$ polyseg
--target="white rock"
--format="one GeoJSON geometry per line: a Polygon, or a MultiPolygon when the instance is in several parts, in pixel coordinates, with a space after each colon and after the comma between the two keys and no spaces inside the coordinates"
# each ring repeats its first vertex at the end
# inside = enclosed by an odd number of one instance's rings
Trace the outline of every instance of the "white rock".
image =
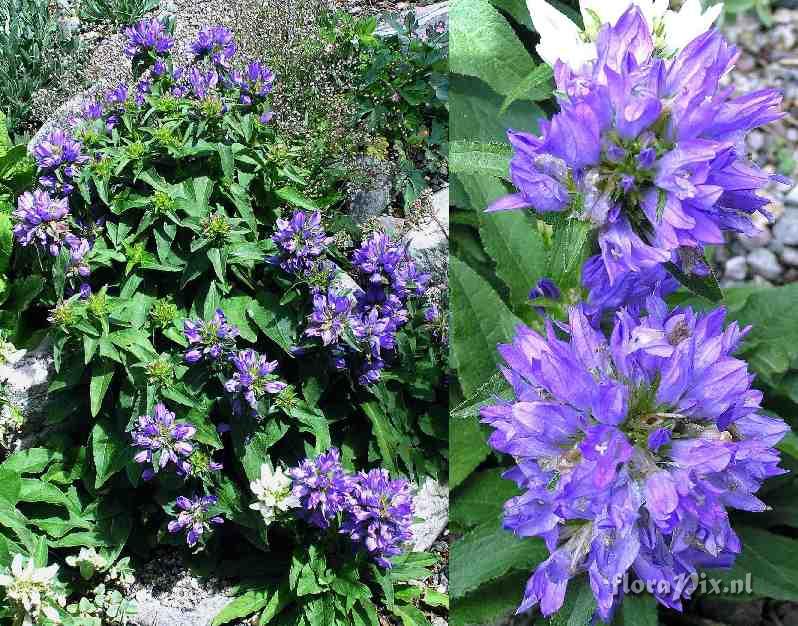
{"type": "Polygon", "coordinates": [[[413,534],[412,550],[420,552],[428,550],[446,528],[448,523],[449,489],[434,479],[428,478],[417,492],[414,499],[415,511],[415,517],[420,519],[410,527],[413,534]]]}
{"type": "Polygon", "coordinates": [[[783,271],[775,254],[771,251],[765,248],[760,248],[749,253],[747,257],[747,261],[753,272],[757,275],[769,280],[774,280],[780,277],[783,271]]]}
{"type": "Polygon", "coordinates": [[[786,203],[793,206],[798,205],[798,185],[790,190],[787,194],[785,198],[786,203]]]}
{"type": "Polygon", "coordinates": [[[790,247],[785,246],[781,252],[781,259],[784,264],[789,265],[793,267],[798,267],[798,249],[790,247]]]}
{"type": "MultiPolygon", "coordinates": [[[[20,350],[9,354],[5,363],[0,366],[0,381],[4,386],[4,390],[8,399],[20,412],[24,421],[40,412],[46,400],[49,381],[54,373],[53,358],[49,341],[45,341],[39,347],[32,351],[20,350]]],[[[3,407],[2,415],[5,420],[9,417],[8,407],[3,407]]]]}
{"type": "MultiPolygon", "coordinates": [[[[428,26],[433,26],[442,21],[448,29],[448,2],[441,2],[423,7],[418,7],[414,9],[418,23],[416,34],[423,34],[428,26]]],[[[379,36],[386,37],[392,35],[395,31],[393,27],[388,23],[381,23],[376,29],[375,34],[379,36]]],[[[400,24],[403,23],[404,15],[408,12],[404,12],[397,20],[400,24]]]]}
{"type": "Polygon", "coordinates": [[[741,256],[731,257],[725,264],[724,269],[724,277],[730,280],[742,281],[746,278],[748,271],[748,264],[745,257],[741,256]]]}
{"type": "Polygon", "coordinates": [[[405,238],[411,254],[415,257],[422,256],[427,251],[442,247],[448,247],[449,225],[449,189],[446,187],[432,195],[432,211],[431,218],[419,228],[408,233],[405,238]]]}
{"type": "Polygon", "coordinates": [[[798,211],[788,209],[782,217],[776,223],[773,228],[773,233],[775,238],[782,243],[786,245],[798,245],[798,211]]]}

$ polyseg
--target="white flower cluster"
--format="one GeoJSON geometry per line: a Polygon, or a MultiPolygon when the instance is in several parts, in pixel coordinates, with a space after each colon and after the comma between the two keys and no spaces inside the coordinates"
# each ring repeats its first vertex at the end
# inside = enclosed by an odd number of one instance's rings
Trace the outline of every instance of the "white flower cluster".
{"type": "Polygon", "coordinates": [[[53,623],[61,623],[58,606],[63,607],[66,603],[66,597],[61,591],[61,587],[56,578],[58,570],[58,565],[41,568],[36,567],[33,560],[17,553],[13,559],[9,572],[0,576],[0,586],[5,588],[6,597],[18,611],[17,618],[21,618],[22,626],[38,626],[44,623],[43,617],[53,623]]]}
{"type": "Polygon", "coordinates": [[[292,494],[292,479],[284,471],[282,467],[273,469],[269,463],[261,466],[260,479],[251,482],[250,488],[258,500],[249,507],[260,512],[267,526],[274,521],[278,512],[283,512],[300,506],[299,498],[292,494]]]}
{"type": "Polygon", "coordinates": [[[640,9],[657,39],[655,43],[664,55],[669,56],[681,49],[694,39],[711,28],[724,9],[721,2],[704,11],[700,0],[686,0],[679,11],[669,9],[669,0],[580,0],[580,8],[585,28],[581,29],[569,18],[544,0],[526,0],[535,29],[540,34],[541,42],[536,49],[541,58],[552,67],[559,59],[576,71],[581,69],[584,64],[597,58],[595,40],[602,25],[607,24],[614,26],[630,6],[635,5],[640,9]]]}

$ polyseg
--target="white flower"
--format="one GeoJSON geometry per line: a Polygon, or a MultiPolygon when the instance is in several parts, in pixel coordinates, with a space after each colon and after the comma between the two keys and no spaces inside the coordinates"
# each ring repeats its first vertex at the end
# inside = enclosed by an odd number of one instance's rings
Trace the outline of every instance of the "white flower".
{"type": "Polygon", "coordinates": [[[583,33],[573,21],[543,0],[527,0],[527,5],[535,28],[540,35],[541,41],[536,49],[541,58],[548,64],[553,66],[558,59],[575,69],[579,69],[587,62],[596,59],[596,48],[594,44],[587,42],[583,39],[583,33]]]}
{"type": "Polygon", "coordinates": [[[9,573],[0,575],[0,586],[6,587],[6,596],[17,608],[23,618],[23,624],[34,624],[41,614],[56,624],[60,622],[59,614],[54,604],[63,604],[64,598],[56,592],[56,578],[58,570],[58,565],[41,568],[36,568],[33,559],[26,559],[22,554],[17,554],[13,558],[9,573]]]}
{"type": "Polygon", "coordinates": [[[723,4],[719,3],[712,6],[704,12],[700,0],[686,0],[679,12],[667,11],[664,17],[664,47],[667,52],[673,53],[683,48],[698,36],[710,29],[723,11],[723,4]]]}
{"type": "Polygon", "coordinates": [[[275,519],[277,512],[284,512],[290,509],[300,506],[299,498],[292,494],[292,479],[284,471],[282,467],[273,470],[270,464],[264,463],[261,467],[260,478],[252,482],[250,486],[258,501],[250,505],[252,509],[260,511],[266,524],[270,524],[275,519]]]}
{"type": "Polygon", "coordinates": [[[575,23],[544,0],[526,0],[534,26],[542,39],[536,50],[546,63],[553,67],[558,59],[577,71],[586,63],[597,58],[595,40],[603,24],[615,25],[632,4],[639,8],[654,35],[656,47],[669,55],[681,49],[698,36],[709,30],[723,10],[722,3],[716,4],[704,12],[700,0],[687,0],[678,12],[668,9],[668,0],[579,0],[585,29],[581,30],[575,23]]]}

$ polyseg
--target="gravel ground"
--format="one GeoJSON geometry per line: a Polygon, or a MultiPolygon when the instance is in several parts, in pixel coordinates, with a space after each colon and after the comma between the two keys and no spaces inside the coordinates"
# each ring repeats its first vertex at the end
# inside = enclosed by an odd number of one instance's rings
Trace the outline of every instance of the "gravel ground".
{"type": "MultiPolygon", "coordinates": [[[[779,9],[774,14],[774,25],[770,28],[764,27],[754,15],[744,15],[724,26],[724,32],[741,48],[741,55],[732,77],[734,85],[741,91],[748,92],[768,87],[777,87],[784,92],[784,109],[787,113],[786,118],[748,135],[748,147],[755,161],[772,173],[778,173],[798,180],[798,37],[798,10],[779,9]]],[[[759,236],[752,238],[734,236],[729,239],[726,246],[715,250],[715,266],[723,286],[733,286],[749,280],[764,285],[798,282],[798,189],[774,184],[765,193],[772,201],[769,209],[777,220],[771,225],[761,222],[765,227],[759,236]]]]}

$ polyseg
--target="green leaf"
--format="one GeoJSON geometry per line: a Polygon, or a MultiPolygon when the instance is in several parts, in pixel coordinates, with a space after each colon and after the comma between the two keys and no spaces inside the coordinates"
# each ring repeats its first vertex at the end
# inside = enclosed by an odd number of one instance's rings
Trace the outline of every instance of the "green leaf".
{"type": "Polygon", "coordinates": [[[382,459],[383,465],[391,472],[397,472],[397,467],[396,456],[394,452],[401,443],[399,434],[390,422],[382,408],[377,402],[368,402],[360,405],[364,412],[369,419],[372,425],[372,433],[377,443],[382,459]]]}
{"type": "Polygon", "coordinates": [[[482,382],[494,373],[499,360],[495,345],[509,340],[520,320],[514,316],[490,285],[472,269],[455,257],[450,260],[450,284],[452,308],[452,353],[454,364],[458,371],[460,383],[465,395],[471,395],[482,382]]]}
{"type": "Polygon", "coordinates": [[[468,76],[452,75],[450,79],[452,95],[450,107],[450,135],[453,140],[464,140],[507,143],[507,131],[512,128],[529,132],[538,132],[538,120],[546,117],[543,110],[533,102],[524,100],[513,103],[505,111],[501,111],[502,97],[491,90],[489,86],[479,79],[468,76]]]}
{"type": "Polygon", "coordinates": [[[798,601],[798,541],[760,529],[746,526],[736,526],[735,530],[742,540],[743,546],[742,551],[731,570],[714,570],[707,572],[707,578],[717,580],[723,590],[730,592],[733,584],[738,591],[747,592],[746,585],[750,586],[751,593],[730,593],[731,597],[738,599],[749,597],[764,597],[786,601],[798,601]]]}
{"type": "Polygon", "coordinates": [[[301,193],[295,188],[290,186],[286,186],[274,191],[277,196],[290,204],[312,211],[323,209],[332,204],[334,198],[327,197],[320,199],[313,199],[306,196],[301,193]]]}
{"type": "Polygon", "coordinates": [[[552,96],[553,88],[552,80],[553,78],[553,70],[546,64],[541,64],[536,67],[524,80],[518,83],[516,87],[512,89],[503,102],[500,113],[504,113],[513,103],[520,100],[539,101],[547,100],[552,96]]]}
{"type": "Polygon", "coordinates": [[[91,433],[92,451],[96,473],[95,482],[95,488],[99,489],[110,477],[125,467],[130,458],[130,441],[108,420],[102,419],[97,421],[91,433]]]}
{"type": "Polygon", "coordinates": [[[91,415],[96,416],[99,412],[104,398],[114,375],[116,367],[115,363],[107,359],[103,359],[92,366],[92,373],[89,392],[90,392],[90,399],[91,415]]]}
{"type": "Polygon", "coordinates": [[[265,589],[263,590],[250,590],[237,597],[225,606],[213,619],[210,626],[221,626],[235,619],[247,617],[259,611],[268,605],[274,593],[271,589],[265,589]]]}
{"type": "Polygon", "coordinates": [[[485,460],[490,452],[485,436],[476,418],[458,419],[452,418],[449,425],[450,439],[450,449],[449,480],[451,488],[457,487],[485,460]]]}
{"type": "Polygon", "coordinates": [[[8,457],[0,466],[0,468],[21,474],[35,474],[43,472],[51,462],[62,459],[63,455],[57,451],[44,448],[29,448],[31,449],[17,451],[8,457]]]}
{"type": "Polygon", "coordinates": [[[455,174],[466,175],[472,174],[493,176],[497,178],[509,179],[509,164],[512,153],[510,147],[506,144],[487,144],[479,142],[458,140],[450,143],[449,166],[450,171],[455,174]]]}
{"type": "Polygon", "coordinates": [[[553,240],[547,255],[547,276],[556,283],[561,290],[571,289],[579,286],[582,265],[587,256],[588,241],[592,228],[591,223],[558,215],[553,217],[554,233],[553,240]]]}
{"type": "Polygon", "coordinates": [[[244,454],[241,460],[246,475],[249,481],[253,481],[259,478],[261,465],[270,459],[268,452],[270,448],[282,439],[288,431],[288,426],[279,422],[273,420],[261,425],[261,430],[253,435],[245,444],[244,454]]]}
{"type": "Polygon", "coordinates": [[[622,622],[622,626],[658,626],[657,603],[654,597],[647,593],[642,595],[627,594],[624,598],[621,608],[622,622]]]}
{"type": "Polygon", "coordinates": [[[476,591],[461,598],[453,600],[450,615],[449,626],[479,626],[502,623],[503,618],[511,616],[515,611],[521,602],[526,582],[530,576],[530,572],[516,572],[493,582],[482,585],[476,591]]]}
{"type": "Polygon", "coordinates": [[[534,32],[534,28],[526,2],[523,0],[491,0],[491,3],[497,8],[505,12],[513,18],[517,23],[525,26],[534,32]]]}
{"type": "Polygon", "coordinates": [[[666,267],[671,274],[684,286],[692,292],[705,298],[713,302],[720,302],[723,298],[723,294],[713,270],[708,275],[703,277],[692,274],[686,274],[679,269],[674,263],[667,263],[666,267]]]}
{"type": "Polygon", "coordinates": [[[402,626],[429,626],[430,623],[422,612],[417,608],[411,605],[404,604],[402,605],[394,605],[391,610],[401,620],[402,626]]]}
{"type": "MultiPolygon", "coordinates": [[[[471,475],[457,490],[451,503],[450,520],[454,523],[464,528],[469,528],[483,523],[494,522],[501,518],[504,504],[509,498],[519,495],[520,491],[514,481],[501,478],[502,470],[496,469],[491,469],[471,475]]],[[[457,460],[450,455],[450,463],[457,460]]]]}
{"type": "Polygon", "coordinates": [[[510,95],[514,90],[535,68],[535,63],[505,18],[486,0],[460,0],[450,8],[450,71],[456,73],[480,78],[501,95],[510,95]]]}
{"type": "Polygon", "coordinates": [[[292,313],[288,307],[280,304],[278,297],[271,293],[261,291],[257,294],[257,302],[250,303],[247,308],[248,315],[261,331],[281,347],[287,354],[292,355],[292,349],[294,345],[294,330],[292,313]]]}
{"type": "Polygon", "coordinates": [[[519,538],[510,532],[503,529],[498,522],[481,524],[452,544],[450,555],[450,596],[455,599],[460,598],[486,584],[503,576],[514,570],[523,570],[529,572],[549,555],[542,540],[535,538],[519,538]]]}
{"type": "Polygon", "coordinates": [[[480,235],[486,250],[495,262],[497,274],[509,288],[513,307],[519,311],[528,306],[528,295],[530,290],[539,280],[547,275],[549,265],[547,251],[543,240],[537,229],[535,216],[527,211],[508,211],[496,213],[487,213],[479,210],[478,215],[480,235]]]}
{"type": "Polygon", "coordinates": [[[765,382],[774,385],[778,377],[786,372],[798,357],[798,309],[795,305],[798,300],[798,284],[793,283],[782,287],[761,290],[750,294],[744,306],[736,313],[731,316],[742,325],[751,325],[752,329],[744,340],[741,352],[754,370],[765,382]]]}
{"type": "Polygon", "coordinates": [[[11,254],[13,243],[13,229],[10,217],[4,213],[0,213],[0,275],[5,274],[8,270],[10,263],[11,254]]]}

